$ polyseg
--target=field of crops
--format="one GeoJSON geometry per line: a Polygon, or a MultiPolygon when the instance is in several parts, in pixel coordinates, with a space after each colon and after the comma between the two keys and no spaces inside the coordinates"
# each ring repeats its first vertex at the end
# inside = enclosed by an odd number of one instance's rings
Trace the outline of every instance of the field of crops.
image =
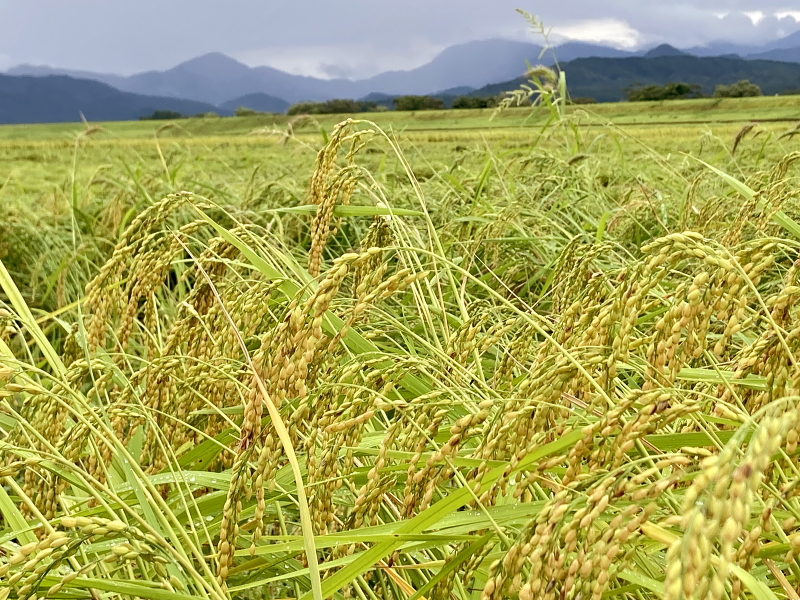
{"type": "Polygon", "coordinates": [[[376,121],[267,117],[0,128],[0,600],[143,598],[155,600],[297,598],[534,600],[800,598],[800,251],[799,101],[786,97],[556,108],[465,111],[376,114],[376,121]]]}

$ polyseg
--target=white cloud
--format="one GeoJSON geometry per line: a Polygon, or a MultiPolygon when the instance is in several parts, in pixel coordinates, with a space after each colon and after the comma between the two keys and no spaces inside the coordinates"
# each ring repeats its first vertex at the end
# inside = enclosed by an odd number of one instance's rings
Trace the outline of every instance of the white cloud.
{"type": "Polygon", "coordinates": [[[750,19],[754,26],[756,26],[764,19],[766,15],[763,11],[744,11],[743,13],[750,19]]]}
{"type": "Polygon", "coordinates": [[[595,20],[589,20],[571,24],[552,27],[553,41],[560,39],[593,43],[607,44],[622,49],[630,49],[639,46],[642,41],[642,37],[639,31],[630,26],[627,22],[615,19],[599,19],[595,20]]]}
{"type": "Polygon", "coordinates": [[[775,16],[781,19],[788,17],[792,17],[796,22],[800,23],[800,11],[786,10],[788,11],[780,11],[775,13],[775,16]]]}

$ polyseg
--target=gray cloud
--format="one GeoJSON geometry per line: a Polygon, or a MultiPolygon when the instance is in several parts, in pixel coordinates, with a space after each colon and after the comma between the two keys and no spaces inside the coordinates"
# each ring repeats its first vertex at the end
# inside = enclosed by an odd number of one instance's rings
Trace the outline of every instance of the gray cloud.
{"type": "Polygon", "coordinates": [[[290,2],[271,0],[155,0],[0,0],[0,68],[22,62],[123,73],[164,68],[205,52],[222,51],[250,64],[269,64],[292,71],[325,76],[363,76],[390,68],[409,68],[426,61],[445,46],[474,39],[497,37],[533,39],[514,8],[519,6],[542,17],[545,23],[570,36],[602,35],[604,27],[612,41],[622,34],[609,28],[609,22],[630,32],[629,42],[644,45],[668,42],[684,47],[722,40],[757,44],[791,33],[800,27],[792,16],[779,17],[775,14],[800,9],[785,2],[766,0],[697,0],[693,2],[643,2],[639,0],[569,0],[538,4],[509,0],[408,0],[401,2],[383,2],[375,0],[297,0],[290,2]],[[744,12],[761,11],[765,16],[755,23],[744,12]]]}
{"type": "MultiPolygon", "coordinates": [[[[615,7],[611,11],[616,17],[625,21],[643,34],[645,40],[652,42],[668,42],[682,46],[698,45],[720,40],[754,44],[769,41],[797,30],[799,25],[790,15],[780,20],[774,13],[787,9],[785,4],[762,2],[718,2],[668,3],[649,5],[644,9],[639,8],[635,2],[611,2],[615,7]],[[762,11],[765,17],[756,24],[744,12],[762,11]]],[[[587,8],[599,17],[597,8],[587,8]]]]}

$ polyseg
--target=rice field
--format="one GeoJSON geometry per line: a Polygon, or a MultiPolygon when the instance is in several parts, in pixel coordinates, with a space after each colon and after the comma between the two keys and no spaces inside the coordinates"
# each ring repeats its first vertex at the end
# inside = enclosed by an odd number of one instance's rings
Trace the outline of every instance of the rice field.
{"type": "Polygon", "coordinates": [[[377,123],[343,116],[294,120],[282,117],[0,127],[0,600],[143,598],[157,600],[286,598],[384,600],[792,599],[800,597],[800,259],[800,191],[795,100],[786,97],[534,110],[476,111],[375,115],[377,123]]]}

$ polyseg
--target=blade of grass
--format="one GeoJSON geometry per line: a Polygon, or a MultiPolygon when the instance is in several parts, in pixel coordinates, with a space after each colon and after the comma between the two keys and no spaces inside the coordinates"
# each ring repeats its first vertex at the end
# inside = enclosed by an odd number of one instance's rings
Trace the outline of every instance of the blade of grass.
{"type": "Polygon", "coordinates": [[[11,499],[4,487],[0,486],[0,512],[3,516],[5,521],[9,524],[16,533],[21,544],[34,543],[37,539],[32,528],[27,522],[16,505],[11,499]]]}
{"type": "Polygon", "coordinates": [[[21,294],[2,261],[0,259],[0,287],[5,293],[23,325],[33,338],[45,358],[55,373],[60,376],[65,375],[66,369],[58,354],[48,340],[35,319],[21,294]]]}

